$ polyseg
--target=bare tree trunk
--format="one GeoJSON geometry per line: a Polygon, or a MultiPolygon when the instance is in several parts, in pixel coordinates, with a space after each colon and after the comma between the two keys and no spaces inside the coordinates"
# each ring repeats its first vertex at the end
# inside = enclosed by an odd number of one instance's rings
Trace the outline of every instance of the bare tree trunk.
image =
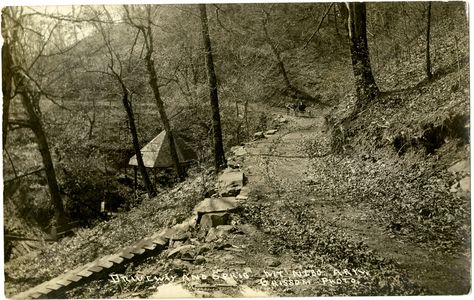
{"type": "Polygon", "coordinates": [[[173,134],[169,120],[165,110],[163,101],[160,94],[158,82],[158,75],[157,77],[154,61],[152,56],[154,51],[153,44],[154,43],[152,30],[151,27],[151,21],[150,8],[148,5],[148,18],[148,22],[147,26],[141,26],[137,27],[141,30],[145,40],[146,49],[146,53],[145,57],[146,65],[149,77],[149,84],[152,89],[157,107],[158,109],[163,126],[167,134],[168,140],[170,147],[170,154],[179,180],[183,180],[185,176],[184,170],[180,167],[179,158],[176,149],[176,145],[174,139],[174,134],[173,134]]]}
{"type": "Polygon", "coordinates": [[[430,48],[430,40],[431,20],[431,11],[432,1],[428,2],[427,15],[427,21],[426,40],[426,72],[428,80],[432,80],[433,75],[432,72],[431,67],[430,48]]]}
{"type": "Polygon", "coordinates": [[[170,152],[174,167],[180,180],[184,179],[184,173],[179,163],[178,155],[176,149],[176,145],[174,141],[174,135],[173,135],[169,120],[166,113],[162,99],[160,94],[156,72],[153,59],[151,57],[151,53],[147,53],[145,57],[148,72],[149,76],[149,83],[152,89],[155,98],[155,102],[157,106],[163,126],[167,134],[168,140],[170,147],[170,152]]]}
{"type": "Polygon", "coordinates": [[[89,123],[88,140],[92,140],[93,136],[94,127],[96,122],[96,101],[94,97],[92,97],[93,104],[92,113],[92,117],[88,117],[90,116],[86,113],[89,123]]]}
{"type": "Polygon", "coordinates": [[[288,77],[280,52],[279,52],[271,39],[266,25],[268,21],[268,13],[264,11],[265,17],[266,18],[262,20],[262,25],[266,42],[268,43],[277,61],[277,64],[284,81],[285,84],[288,90],[294,89],[288,77]]]}
{"type": "Polygon", "coordinates": [[[135,125],[135,120],[132,107],[131,108],[130,97],[128,90],[125,85],[121,82],[123,95],[122,98],[122,102],[127,114],[128,119],[129,121],[130,131],[132,138],[133,147],[136,154],[137,160],[138,168],[143,178],[145,186],[147,192],[150,197],[156,197],[156,191],[153,185],[150,180],[148,173],[144,164],[140,146],[138,138],[137,129],[135,125]]]}
{"type": "Polygon", "coordinates": [[[246,130],[246,138],[249,139],[250,137],[250,127],[248,117],[248,108],[249,98],[247,98],[244,105],[244,115],[246,130]]]}
{"type": "MultiPolygon", "coordinates": [[[[32,98],[41,96],[39,94],[35,95],[27,90],[27,88],[23,85],[22,89],[19,93],[24,107],[28,116],[28,122],[36,138],[44,167],[51,199],[53,205],[56,224],[58,226],[66,223],[66,217],[62,200],[60,193],[56,175],[47,139],[44,128],[38,113],[35,108],[34,101],[40,101],[32,98]]],[[[26,80],[26,78],[22,78],[21,80],[26,80]]]]}
{"type": "Polygon", "coordinates": [[[344,2],[341,2],[337,3],[338,8],[341,15],[342,22],[343,27],[347,32],[348,35],[348,28],[349,30],[348,24],[349,14],[348,9],[345,3],[344,2]]]}
{"type": "MultiPolygon", "coordinates": [[[[3,79],[7,79],[7,97],[9,102],[11,99],[11,90],[14,83],[16,86],[16,91],[20,97],[28,118],[25,125],[32,130],[37,140],[44,167],[55,217],[56,225],[63,225],[66,221],[66,216],[60,192],[47,138],[40,118],[39,103],[41,94],[29,87],[30,82],[28,77],[19,70],[14,69],[15,62],[12,47],[8,38],[3,41],[2,56],[3,63],[2,72],[4,76],[3,79]]],[[[8,107],[6,112],[4,109],[4,114],[7,113],[7,119],[2,122],[8,121],[8,107]]],[[[3,123],[2,126],[8,126],[8,124],[3,123]]]]}
{"type": "Polygon", "coordinates": [[[211,44],[209,32],[206,8],[205,4],[199,4],[202,28],[202,35],[206,57],[206,61],[208,80],[210,95],[210,101],[212,113],[214,144],[214,155],[216,172],[225,168],[227,163],[225,157],[223,145],[221,125],[218,96],[217,85],[217,80],[214,67],[211,44]]]}
{"type": "Polygon", "coordinates": [[[238,124],[237,124],[235,133],[237,134],[235,136],[237,144],[240,145],[241,141],[240,137],[240,133],[242,125],[242,121],[240,120],[239,111],[238,101],[236,99],[235,103],[236,113],[236,119],[238,120],[238,124]]]}
{"type": "Polygon", "coordinates": [[[179,180],[183,180],[185,176],[185,173],[179,162],[179,158],[176,150],[176,146],[173,133],[170,124],[159,89],[158,78],[153,57],[154,47],[154,42],[152,29],[151,10],[151,5],[146,5],[146,19],[143,19],[137,23],[133,20],[128,6],[124,5],[126,16],[130,24],[136,28],[142,33],[144,40],[146,51],[144,59],[146,63],[147,72],[149,77],[149,84],[153,92],[155,100],[163,126],[167,135],[170,148],[170,155],[179,180]]]}
{"type": "Polygon", "coordinates": [[[356,103],[355,112],[362,110],[368,103],[374,100],[379,95],[379,90],[372,73],[366,31],[366,4],[362,2],[351,2],[346,4],[346,6],[341,6],[347,10],[345,14],[347,15],[348,19],[347,23],[350,42],[351,56],[357,94],[358,99],[356,103]]]}
{"type": "MultiPolygon", "coordinates": [[[[123,79],[122,74],[123,69],[121,60],[118,55],[114,51],[109,39],[101,23],[100,22],[95,25],[101,34],[109,54],[109,66],[110,72],[105,73],[116,79],[122,91],[122,103],[126,112],[132,139],[132,144],[136,155],[138,168],[142,176],[147,192],[150,197],[156,196],[156,192],[154,187],[151,182],[142,158],[141,149],[139,143],[137,129],[135,124],[135,120],[130,100],[130,93],[123,79]],[[114,67],[115,60],[118,64],[118,72],[114,67]]],[[[95,99],[93,105],[94,113],[93,118],[95,123],[95,99]]],[[[135,191],[136,189],[136,173],[135,171],[135,191]]],[[[93,123],[91,120],[91,135],[93,123]]],[[[110,101],[109,105],[111,105],[110,101]]]]}
{"type": "Polygon", "coordinates": [[[334,25],[337,36],[339,37],[340,35],[338,27],[338,17],[336,5],[335,4],[333,8],[334,14],[334,25]]]}
{"type": "MultiPolygon", "coordinates": [[[[3,134],[2,139],[3,143],[2,146],[4,150],[6,146],[7,137],[8,133],[8,126],[10,103],[12,95],[12,75],[9,70],[12,68],[12,64],[9,46],[5,42],[2,47],[2,83],[3,99],[3,103],[2,107],[3,109],[2,130],[3,134]]],[[[4,20],[6,16],[2,16],[2,28],[5,28],[4,20]]]]}

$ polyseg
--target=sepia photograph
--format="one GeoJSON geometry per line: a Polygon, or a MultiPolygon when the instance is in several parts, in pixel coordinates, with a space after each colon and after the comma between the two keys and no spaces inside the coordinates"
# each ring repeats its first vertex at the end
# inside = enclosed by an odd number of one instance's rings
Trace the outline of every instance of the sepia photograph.
{"type": "Polygon", "coordinates": [[[1,6],[2,77],[3,290],[5,299],[69,299],[214,298],[467,295],[471,293],[471,233],[469,11],[467,1],[348,2],[203,2],[142,4],[86,2],[24,4],[20,2],[1,6]]]}

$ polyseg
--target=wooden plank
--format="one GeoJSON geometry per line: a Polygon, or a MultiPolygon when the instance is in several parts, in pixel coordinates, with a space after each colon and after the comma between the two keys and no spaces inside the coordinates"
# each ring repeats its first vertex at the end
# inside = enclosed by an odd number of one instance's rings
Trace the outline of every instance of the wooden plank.
{"type": "Polygon", "coordinates": [[[153,250],[159,245],[152,243],[150,244],[148,244],[144,245],[144,248],[148,250],[153,250]]]}
{"type": "Polygon", "coordinates": [[[86,269],[83,270],[80,272],[76,274],[79,276],[84,277],[88,277],[94,273],[86,269]]]}
{"type": "Polygon", "coordinates": [[[146,251],[145,249],[140,247],[137,247],[133,249],[132,252],[133,253],[140,255],[144,253],[146,251]]]}
{"type": "Polygon", "coordinates": [[[48,288],[54,291],[55,290],[56,290],[62,287],[62,285],[61,285],[56,282],[51,282],[47,284],[47,288],[48,288]]]}
{"type": "Polygon", "coordinates": [[[131,259],[136,255],[140,255],[146,252],[146,250],[153,250],[159,247],[165,247],[168,243],[168,239],[165,238],[158,233],[148,238],[141,240],[133,246],[124,248],[118,253],[106,256],[84,265],[78,267],[63,274],[28,291],[21,293],[14,298],[22,297],[23,298],[43,298],[48,296],[52,292],[61,288],[66,287],[74,282],[78,282],[84,278],[91,276],[94,272],[99,272],[105,269],[111,268],[115,264],[121,264],[126,259],[131,259]]]}
{"type": "Polygon", "coordinates": [[[144,246],[151,246],[156,244],[150,239],[147,239],[145,240],[144,241],[144,246]]]}
{"type": "Polygon", "coordinates": [[[65,278],[57,278],[59,279],[55,282],[58,284],[62,286],[68,286],[72,281],[65,278]]]}
{"type": "Polygon", "coordinates": [[[74,269],[67,272],[67,274],[76,274],[89,267],[94,265],[94,261],[92,262],[90,262],[84,265],[79,266],[74,269]]]}
{"type": "Polygon", "coordinates": [[[168,243],[168,239],[161,237],[163,236],[158,235],[151,237],[152,242],[159,245],[164,246],[168,243]]]}
{"type": "Polygon", "coordinates": [[[132,253],[134,249],[133,247],[127,247],[123,249],[122,250],[119,254],[119,256],[125,258],[130,259],[134,257],[135,255],[132,253]]]}
{"type": "Polygon", "coordinates": [[[102,271],[104,268],[98,265],[94,266],[93,266],[89,268],[88,267],[88,271],[96,273],[102,271]]]}
{"type": "Polygon", "coordinates": [[[42,296],[43,296],[43,294],[38,292],[35,292],[29,296],[34,299],[39,298],[42,296]]]}
{"type": "Polygon", "coordinates": [[[126,253],[121,253],[120,256],[124,258],[130,259],[134,257],[135,256],[134,254],[129,252],[124,252],[126,253]]]}
{"type": "Polygon", "coordinates": [[[53,290],[49,288],[45,285],[41,285],[43,286],[37,286],[39,287],[35,288],[35,292],[37,292],[41,293],[45,295],[49,294],[53,290]]]}
{"type": "Polygon", "coordinates": [[[114,263],[119,264],[124,261],[124,258],[123,258],[118,255],[115,255],[110,257],[109,256],[108,260],[114,263]]]}
{"type": "Polygon", "coordinates": [[[98,262],[98,265],[103,268],[107,269],[113,266],[115,264],[109,260],[109,258],[106,259],[103,259],[98,262]]]}
{"type": "Polygon", "coordinates": [[[142,247],[144,246],[142,245],[145,245],[147,241],[147,239],[142,239],[136,243],[132,246],[133,248],[142,247]]]}
{"type": "Polygon", "coordinates": [[[83,277],[80,276],[76,274],[71,274],[69,275],[64,279],[69,280],[73,282],[77,282],[80,281],[83,277]]]}
{"type": "Polygon", "coordinates": [[[130,246],[122,248],[121,253],[125,253],[130,252],[132,251],[134,247],[133,246],[130,246]]]}
{"type": "Polygon", "coordinates": [[[156,248],[156,246],[151,239],[143,239],[135,245],[135,248],[139,247],[142,248],[150,250],[152,250],[156,248]]]}

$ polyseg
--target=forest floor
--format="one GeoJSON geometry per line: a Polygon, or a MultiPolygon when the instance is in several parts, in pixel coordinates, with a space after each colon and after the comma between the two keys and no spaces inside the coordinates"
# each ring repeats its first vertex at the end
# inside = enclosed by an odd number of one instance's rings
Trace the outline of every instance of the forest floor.
{"type": "MultiPolygon", "coordinates": [[[[382,195],[379,201],[384,204],[380,207],[370,202],[365,194],[355,195],[347,185],[356,181],[356,186],[372,185],[373,176],[385,179],[383,171],[395,157],[369,162],[363,157],[328,155],[310,157],[308,149],[314,149],[314,143],[327,144],[329,134],[326,130],[323,117],[287,116],[284,111],[273,110],[273,117],[287,120],[274,135],[245,144],[246,154],[235,158],[246,176],[250,194],[242,209],[232,215],[233,230],[221,234],[217,240],[207,241],[205,236],[198,233],[186,242],[174,242],[173,249],[182,245],[193,245],[201,257],[198,261],[168,257],[169,250],[138,264],[128,266],[122,275],[129,278],[142,274],[157,276],[163,280],[158,283],[126,281],[117,283],[105,278],[87,283],[67,292],[67,297],[82,298],[167,298],[179,295],[190,297],[208,297],[386,295],[466,294],[470,288],[470,258],[469,239],[457,245],[450,242],[456,235],[444,237],[436,223],[431,223],[432,219],[418,221],[435,230],[440,235],[430,239],[430,231],[420,231],[401,216],[390,205],[390,195],[382,195]],[[366,169],[368,174],[365,178],[355,168],[366,169]]],[[[6,269],[9,273],[8,290],[11,295],[58,275],[68,268],[116,250],[178,221],[169,219],[177,213],[173,209],[180,206],[180,219],[186,218],[199,197],[198,187],[203,179],[198,177],[162,195],[159,201],[150,198],[137,208],[95,228],[82,230],[79,235],[57,243],[37,254],[9,262],[6,269]],[[164,212],[162,208],[176,201],[183,203],[164,212]],[[20,278],[36,277],[26,281],[20,278]]],[[[442,176],[437,182],[435,189],[449,189],[442,176]]],[[[382,180],[376,189],[391,190],[382,180]]],[[[391,173],[387,173],[389,182],[397,180],[391,173]]],[[[426,179],[419,179],[423,190],[430,189],[422,182],[426,179]]],[[[448,166],[454,162],[448,155],[448,166]]]]}
{"type": "MultiPolygon", "coordinates": [[[[122,275],[130,280],[117,283],[108,278],[92,281],[69,291],[66,296],[76,298],[168,298],[177,296],[202,297],[301,296],[466,294],[470,288],[470,251],[467,240],[464,244],[441,243],[443,236],[427,239],[423,230],[419,232],[404,219],[398,221],[400,228],[392,228],[397,218],[401,218],[388,203],[380,207],[365,199],[366,195],[354,195],[361,201],[354,201],[354,196],[347,184],[355,181],[357,186],[364,186],[373,176],[362,177],[356,168],[366,169],[356,160],[363,160],[369,167],[367,173],[381,178],[385,175],[376,168],[385,168],[395,157],[375,162],[352,156],[323,155],[310,157],[308,149],[314,149],[314,143],[327,143],[328,139],[323,117],[289,116],[273,108],[273,117],[287,120],[274,135],[245,144],[246,155],[235,157],[246,177],[250,195],[242,210],[232,214],[233,230],[220,234],[217,240],[207,241],[206,236],[198,233],[186,242],[174,242],[173,249],[185,245],[193,245],[200,256],[199,260],[186,260],[168,257],[169,250],[138,264],[128,266],[122,275]],[[135,282],[130,279],[140,274],[158,276],[160,283],[135,282]]],[[[159,201],[150,198],[137,208],[95,228],[82,230],[78,236],[66,239],[33,256],[14,260],[7,264],[9,295],[58,275],[68,268],[106,254],[159,230],[178,221],[168,219],[177,213],[172,208],[163,215],[162,207],[179,199],[187,209],[180,209],[181,219],[185,219],[200,196],[196,191],[202,180],[185,182],[170,193],[162,195],[159,201]],[[26,281],[20,278],[43,277],[26,281]],[[123,230],[111,230],[119,225],[123,230]],[[92,238],[96,243],[88,243],[92,238]]],[[[382,180],[379,189],[391,191],[382,180]]],[[[449,185],[437,183],[436,188],[449,189],[449,185]]],[[[430,219],[426,226],[440,230],[430,219]]],[[[390,199],[390,195],[381,195],[380,202],[390,199]]],[[[388,180],[395,180],[393,174],[388,173],[388,180]]]]}
{"type": "Polygon", "coordinates": [[[263,139],[248,143],[244,147],[247,153],[238,159],[250,189],[250,196],[243,209],[232,216],[233,230],[222,234],[218,240],[210,241],[199,235],[185,243],[195,246],[201,258],[196,260],[170,259],[168,251],[139,265],[129,267],[124,274],[130,278],[139,274],[155,274],[166,279],[158,286],[148,283],[125,282],[113,283],[108,279],[92,282],[71,291],[68,296],[74,297],[161,298],[174,297],[179,294],[184,297],[318,296],[347,295],[410,295],[467,294],[470,288],[470,253],[468,245],[448,249],[436,246],[439,241],[431,241],[417,237],[418,233],[405,228],[393,230],[391,219],[368,203],[351,201],[344,198],[334,199],[330,190],[343,188],[343,182],[339,182],[339,186],[328,186],[323,194],[315,188],[315,171],[321,176],[332,176],[333,172],[342,173],[347,172],[343,161],[350,158],[337,158],[340,168],[323,168],[314,161],[328,158],[309,158],[305,146],[308,141],[324,141],[325,134],[323,117],[304,117],[284,116],[288,121],[276,134],[263,139]],[[178,280],[168,280],[174,275],[178,280]]]}

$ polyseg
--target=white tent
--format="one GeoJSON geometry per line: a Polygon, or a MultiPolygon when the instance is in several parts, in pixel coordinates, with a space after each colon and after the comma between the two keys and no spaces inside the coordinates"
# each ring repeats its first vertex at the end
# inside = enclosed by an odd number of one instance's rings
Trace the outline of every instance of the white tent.
{"type": "MultiPolygon", "coordinates": [[[[145,167],[150,168],[167,168],[173,166],[173,162],[171,158],[169,141],[166,132],[164,130],[140,150],[141,152],[145,167]]],[[[197,156],[194,150],[188,145],[178,136],[174,133],[174,140],[180,164],[189,162],[197,159],[197,156]]],[[[136,155],[134,155],[129,161],[129,165],[138,166],[136,155]]]]}

